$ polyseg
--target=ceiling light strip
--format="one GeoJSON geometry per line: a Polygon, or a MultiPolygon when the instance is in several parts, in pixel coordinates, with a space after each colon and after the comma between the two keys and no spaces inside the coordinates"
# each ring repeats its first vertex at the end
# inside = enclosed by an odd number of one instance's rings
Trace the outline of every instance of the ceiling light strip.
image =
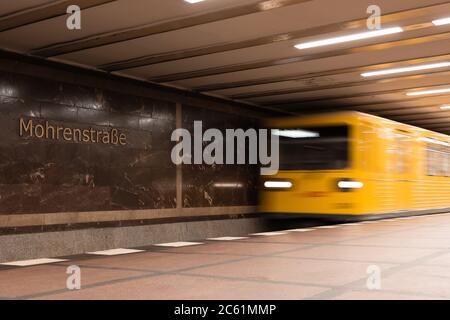
{"type": "Polygon", "coordinates": [[[405,94],[408,96],[413,96],[424,95],[428,95],[444,93],[450,92],[450,88],[447,88],[443,89],[438,89],[421,91],[409,92],[405,94]]]}
{"type": "Polygon", "coordinates": [[[429,64],[421,65],[406,67],[387,69],[362,73],[361,76],[366,77],[385,75],[410,72],[423,70],[441,68],[450,67],[450,61],[446,61],[448,62],[444,62],[429,64]]]}
{"type": "Polygon", "coordinates": [[[432,21],[432,23],[436,26],[440,26],[450,24],[450,17],[445,18],[432,21]]]}
{"type": "Polygon", "coordinates": [[[403,28],[399,27],[390,28],[373,31],[359,33],[343,36],[326,39],[315,41],[302,43],[295,45],[296,48],[301,50],[304,49],[313,48],[323,46],[348,42],[366,39],[387,35],[403,32],[403,28]]]}

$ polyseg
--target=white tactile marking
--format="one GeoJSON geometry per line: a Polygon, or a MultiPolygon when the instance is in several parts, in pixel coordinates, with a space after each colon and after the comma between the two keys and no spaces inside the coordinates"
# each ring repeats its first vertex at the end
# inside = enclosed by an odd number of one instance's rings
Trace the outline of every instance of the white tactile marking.
{"type": "Polygon", "coordinates": [[[221,241],[230,241],[237,240],[248,239],[248,237],[233,237],[227,236],[225,237],[209,238],[206,240],[221,241]]]}
{"type": "Polygon", "coordinates": [[[264,232],[260,233],[254,233],[249,235],[258,236],[269,236],[284,235],[288,233],[286,232],[264,232]]]}
{"type": "Polygon", "coordinates": [[[327,225],[325,226],[321,226],[313,227],[316,229],[333,229],[338,227],[338,225],[327,225]]]}
{"type": "Polygon", "coordinates": [[[294,232],[306,232],[313,231],[316,229],[306,228],[300,228],[298,229],[293,229],[287,230],[285,231],[294,232]]]}
{"type": "Polygon", "coordinates": [[[101,251],[91,252],[87,252],[87,254],[96,255],[101,255],[110,256],[128,254],[142,252],[146,251],[144,250],[130,249],[116,248],[118,249],[113,249],[101,251]]]}
{"type": "Polygon", "coordinates": [[[30,266],[46,264],[69,261],[65,259],[57,259],[45,258],[41,258],[43,259],[38,259],[28,260],[9,262],[5,263],[1,263],[1,265],[12,266],[20,266],[18,267],[30,266]]]}
{"type": "Polygon", "coordinates": [[[196,242],[172,242],[170,243],[155,244],[155,246],[170,247],[183,247],[187,246],[200,245],[204,243],[196,242]]]}

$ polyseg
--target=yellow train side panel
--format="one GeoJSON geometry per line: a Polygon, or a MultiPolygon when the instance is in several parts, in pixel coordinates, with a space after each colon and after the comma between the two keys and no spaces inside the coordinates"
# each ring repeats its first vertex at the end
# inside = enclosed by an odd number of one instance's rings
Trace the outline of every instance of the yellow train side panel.
{"type": "Polygon", "coordinates": [[[266,124],[273,128],[285,128],[323,126],[330,126],[344,124],[350,126],[350,166],[343,170],[286,170],[270,177],[264,177],[263,180],[283,180],[292,181],[292,189],[279,191],[263,189],[260,196],[260,211],[274,213],[345,215],[365,215],[445,208],[450,208],[450,177],[433,177],[426,175],[426,143],[423,139],[435,138],[450,143],[450,138],[444,135],[377,117],[356,112],[346,112],[334,114],[313,116],[305,118],[278,119],[270,121],[266,124]],[[337,182],[343,179],[349,179],[363,182],[363,188],[344,193],[337,188],[337,182]]]}

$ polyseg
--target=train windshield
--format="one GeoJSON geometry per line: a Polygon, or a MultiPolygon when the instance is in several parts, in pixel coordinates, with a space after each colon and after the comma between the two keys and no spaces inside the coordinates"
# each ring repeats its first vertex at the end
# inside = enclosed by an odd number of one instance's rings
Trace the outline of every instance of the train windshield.
{"type": "Polygon", "coordinates": [[[279,136],[280,146],[280,170],[325,170],[344,169],[349,167],[349,126],[341,126],[319,127],[273,129],[271,133],[279,136]]]}

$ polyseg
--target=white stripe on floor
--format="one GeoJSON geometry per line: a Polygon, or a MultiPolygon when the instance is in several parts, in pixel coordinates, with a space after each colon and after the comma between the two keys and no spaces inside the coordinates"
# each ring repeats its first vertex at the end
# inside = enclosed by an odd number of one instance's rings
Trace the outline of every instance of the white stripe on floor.
{"type": "Polygon", "coordinates": [[[316,229],[306,228],[301,228],[299,229],[293,229],[287,230],[285,231],[294,232],[306,232],[313,231],[316,229]]]}
{"type": "Polygon", "coordinates": [[[110,256],[128,254],[142,252],[145,250],[130,249],[116,248],[118,249],[113,249],[100,251],[92,252],[87,252],[87,254],[96,255],[101,255],[110,256]]]}
{"type": "Polygon", "coordinates": [[[196,242],[173,242],[169,243],[155,244],[155,246],[170,247],[179,247],[190,246],[203,244],[204,243],[196,242]]]}
{"type": "Polygon", "coordinates": [[[248,239],[248,237],[234,237],[227,236],[223,237],[213,238],[209,238],[206,240],[223,241],[230,241],[237,240],[248,239]]]}
{"type": "Polygon", "coordinates": [[[249,235],[258,236],[269,236],[284,235],[288,233],[286,232],[264,232],[260,233],[254,233],[249,235]]]}
{"type": "Polygon", "coordinates": [[[41,258],[43,259],[24,260],[4,263],[0,263],[1,265],[12,266],[19,266],[21,267],[26,266],[30,266],[46,264],[54,263],[59,262],[64,262],[69,260],[63,259],[57,259],[45,258],[41,258]]]}
{"type": "Polygon", "coordinates": [[[327,225],[325,226],[321,226],[313,227],[316,229],[333,229],[338,227],[338,225],[327,225]]]}

